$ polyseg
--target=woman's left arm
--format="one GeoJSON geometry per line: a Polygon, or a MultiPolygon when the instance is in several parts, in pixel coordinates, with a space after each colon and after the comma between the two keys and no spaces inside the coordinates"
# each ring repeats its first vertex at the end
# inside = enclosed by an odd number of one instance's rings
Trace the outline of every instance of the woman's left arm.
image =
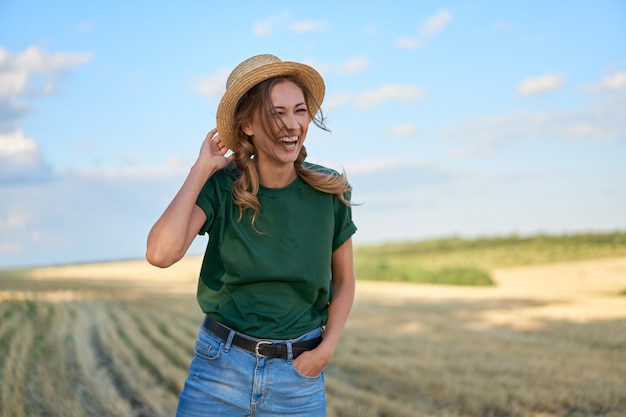
{"type": "Polygon", "coordinates": [[[350,239],[334,251],[332,257],[332,298],[328,310],[328,319],[325,329],[323,341],[317,348],[309,352],[305,352],[296,359],[295,366],[301,374],[312,376],[319,375],[330,360],[344,328],[353,304],[355,292],[355,280],[352,239],[350,239]]]}

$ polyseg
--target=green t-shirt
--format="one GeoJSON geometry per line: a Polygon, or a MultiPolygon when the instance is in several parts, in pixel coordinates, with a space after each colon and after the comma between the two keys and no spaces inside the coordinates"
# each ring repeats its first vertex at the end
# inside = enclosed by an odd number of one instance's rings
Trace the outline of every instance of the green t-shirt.
{"type": "MultiPolygon", "coordinates": [[[[258,195],[261,208],[253,229],[250,210],[245,210],[240,221],[240,208],[233,203],[231,191],[233,182],[240,173],[232,166],[215,174],[206,182],[196,202],[206,214],[207,220],[199,234],[209,233],[209,240],[203,260],[197,292],[198,301],[203,311],[216,320],[238,331],[253,337],[273,339],[288,339],[295,338],[326,323],[331,292],[331,253],[348,240],[356,231],[351,214],[351,208],[341,202],[337,196],[317,191],[299,177],[285,188],[268,188],[261,186],[258,195]]],[[[313,168],[333,172],[320,166],[308,165],[313,168]]]]}

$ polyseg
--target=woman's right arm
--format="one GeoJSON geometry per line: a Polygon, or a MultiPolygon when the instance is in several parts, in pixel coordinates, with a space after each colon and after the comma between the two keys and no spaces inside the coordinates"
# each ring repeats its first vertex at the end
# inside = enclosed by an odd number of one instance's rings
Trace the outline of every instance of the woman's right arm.
{"type": "Polygon", "coordinates": [[[206,215],[196,203],[199,194],[206,181],[217,171],[224,168],[234,160],[234,155],[226,156],[227,149],[216,134],[216,128],[209,132],[202,145],[199,156],[177,194],[150,231],[147,241],[146,259],[153,265],[163,268],[168,267],[182,259],[195,237],[206,220],[206,215]]]}

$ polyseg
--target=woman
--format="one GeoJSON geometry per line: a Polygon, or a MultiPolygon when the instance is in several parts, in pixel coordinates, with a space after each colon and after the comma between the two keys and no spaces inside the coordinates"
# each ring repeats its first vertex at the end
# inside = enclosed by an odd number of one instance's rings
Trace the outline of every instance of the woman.
{"type": "Polygon", "coordinates": [[[153,227],[148,237],[146,258],[157,267],[168,267],[182,258],[196,235],[208,233],[209,240],[200,273],[197,298],[205,317],[195,346],[196,350],[178,405],[177,416],[325,416],[325,403],[323,370],[331,358],[352,306],[355,286],[351,237],[356,229],[351,217],[349,198],[351,189],[344,175],[306,162],[305,140],[310,122],[325,129],[320,108],[325,88],[321,76],[311,67],[293,62],[284,62],[271,55],[258,55],[244,61],[231,72],[217,112],[217,128],[210,131],[203,143],[198,157],[177,195],[153,227]]]}

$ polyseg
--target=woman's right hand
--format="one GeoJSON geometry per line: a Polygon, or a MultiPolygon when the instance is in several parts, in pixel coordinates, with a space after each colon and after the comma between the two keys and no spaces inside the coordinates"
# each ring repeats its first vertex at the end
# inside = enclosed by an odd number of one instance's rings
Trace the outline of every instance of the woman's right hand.
{"type": "Polygon", "coordinates": [[[217,128],[213,128],[207,135],[201,147],[198,161],[207,163],[216,171],[224,168],[234,161],[235,157],[234,153],[232,153],[228,156],[225,155],[229,150],[221,140],[217,132],[217,128]]]}

